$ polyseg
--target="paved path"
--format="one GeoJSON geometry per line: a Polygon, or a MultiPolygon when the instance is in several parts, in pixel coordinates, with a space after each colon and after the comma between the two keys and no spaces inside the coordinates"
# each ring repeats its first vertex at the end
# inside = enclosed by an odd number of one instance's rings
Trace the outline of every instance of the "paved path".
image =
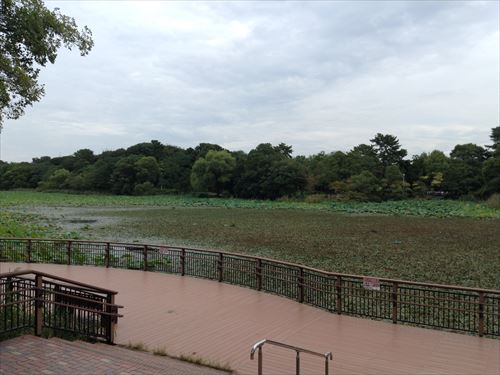
{"type": "MultiPolygon", "coordinates": [[[[251,345],[264,338],[272,339],[322,352],[333,351],[333,374],[373,374],[396,375],[407,374],[500,375],[500,340],[395,324],[334,314],[278,296],[208,280],[159,273],[107,268],[59,265],[0,263],[0,272],[28,268],[119,291],[116,302],[126,307],[120,311],[125,316],[118,323],[116,341],[121,344],[143,342],[151,348],[164,347],[171,355],[193,354],[222,363],[227,363],[241,374],[256,375],[256,362],[249,359],[251,345]]],[[[295,353],[272,347],[264,347],[264,375],[290,374],[294,372],[295,353]]],[[[320,358],[303,356],[303,374],[322,374],[324,364],[320,358]]]]}
{"type": "Polygon", "coordinates": [[[227,375],[229,373],[195,365],[189,363],[165,357],[155,356],[151,354],[103,344],[94,344],[77,341],[72,342],[56,338],[45,339],[29,335],[18,337],[0,343],[0,374],[7,375],[96,375],[104,374],[109,375],[135,375],[139,374],[150,375],[160,374],[177,375],[227,375]]]}

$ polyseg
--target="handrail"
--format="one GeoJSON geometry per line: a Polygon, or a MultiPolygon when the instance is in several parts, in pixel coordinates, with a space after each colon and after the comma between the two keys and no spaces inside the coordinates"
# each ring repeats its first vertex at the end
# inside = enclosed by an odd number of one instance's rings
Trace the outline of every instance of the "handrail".
{"type": "Polygon", "coordinates": [[[331,361],[333,359],[332,352],[323,353],[317,352],[291,345],[268,339],[264,339],[259,341],[253,345],[250,354],[250,359],[253,360],[255,352],[258,350],[258,375],[263,375],[263,359],[262,348],[264,344],[268,344],[296,351],[296,375],[300,375],[300,353],[304,353],[324,358],[325,360],[325,375],[329,375],[329,360],[331,361]]]}
{"type": "Polygon", "coordinates": [[[34,270],[22,270],[12,272],[0,273],[0,314],[7,318],[7,311],[14,316],[10,319],[5,318],[0,329],[0,334],[31,328],[36,336],[41,336],[44,328],[70,332],[74,334],[86,336],[92,339],[104,339],[109,343],[113,343],[115,334],[115,326],[118,319],[124,315],[118,313],[118,309],[124,307],[114,303],[117,292],[34,270]]]}
{"type": "MultiPolygon", "coordinates": [[[[211,253],[215,255],[220,254],[227,256],[234,256],[248,259],[266,261],[286,266],[290,266],[296,268],[320,273],[326,276],[349,278],[361,280],[374,277],[373,275],[361,275],[333,272],[319,269],[295,263],[264,257],[249,255],[241,253],[230,252],[211,249],[207,249],[193,248],[160,244],[128,243],[122,242],[88,240],[66,239],[32,238],[11,237],[0,237],[0,241],[41,241],[48,242],[99,244],[104,245],[111,244],[115,245],[132,246],[138,248],[148,247],[149,248],[162,247],[174,250],[181,250],[211,253]]],[[[434,288],[438,288],[458,290],[466,292],[472,292],[494,294],[500,295],[500,290],[480,288],[468,287],[457,285],[431,283],[380,277],[375,277],[381,282],[393,283],[434,288]]]]}
{"type": "Polygon", "coordinates": [[[112,290],[108,289],[99,287],[84,283],[68,279],[62,277],[49,274],[40,271],[34,270],[24,270],[20,271],[15,271],[4,273],[0,273],[0,277],[13,277],[31,274],[37,275],[55,280],[61,281],[67,283],[80,286],[86,288],[90,290],[104,293],[109,294],[113,294],[115,295],[119,292],[112,290]]]}
{"type": "MultiPolygon", "coordinates": [[[[500,302],[500,290],[484,289],[383,278],[377,278],[325,271],[297,264],[266,258],[229,252],[173,246],[168,245],[59,239],[0,238],[0,261],[34,262],[126,268],[172,273],[182,276],[195,276],[248,287],[256,290],[273,293],[337,313],[388,320],[395,324],[401,323],[476,334],[480,336],[486,335],[500,338],[500,314],[497,307],[500,302]]],[[[100,288],[106,293],[114,292],[100,288]]],[[[83,283],[81,288],[89,286],[83,283]]]]}

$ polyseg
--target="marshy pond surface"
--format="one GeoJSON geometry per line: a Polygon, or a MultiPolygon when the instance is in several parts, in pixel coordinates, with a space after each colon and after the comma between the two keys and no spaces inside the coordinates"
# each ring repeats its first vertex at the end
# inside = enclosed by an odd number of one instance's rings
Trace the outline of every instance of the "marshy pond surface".
{"type": "Polygon", "coordinates": [[[166,207],[136,206],[130,207],[18,206],[7,209],[37,215],[66,232],[77,233],[81,239],[152,243],[217,249],[263,256],[300,263],[331,271],[480,287],[500,288],[499,268],[500,260],[500,219],[444,218],[348,214],[325,211],[290,209],[268,209],[205,207],[166,207]]]}

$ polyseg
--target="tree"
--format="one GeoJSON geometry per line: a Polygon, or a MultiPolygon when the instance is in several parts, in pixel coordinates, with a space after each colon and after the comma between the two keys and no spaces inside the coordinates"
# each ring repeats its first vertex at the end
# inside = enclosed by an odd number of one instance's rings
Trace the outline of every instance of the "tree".
{"type": "Polygon", "coordinates": [[[197,191],[214,192],[219,196],[231,180],[236,164],[235,158],[227,151],[223,150],[221,151],[209,150],[205,157],[200,158],[194,163],[191,174],[191,183],[194,190],[197,191]]]}
{"type": "Polygon", "coordinates": [[[376,172],[377,171],[382,171],[383,169],[379,160],[378,159],[377,154],[372,145],[360,144],[347,153],[347,162],[352,176],[360,173],[364,171],[376,172]]]}
{"type": "Polygon", "coordinates": [[[487,147],[492,150],[492,154],[500,156],[500,126],[493,128],[492,129],[490,137],[493,142],[493,144],[487,147]]]}
{"type": "Polygon", "coordinates": [[[243,159],[243,164],[234,188],[237,195],[244,198],[276,199],[284,195],[289,195],[303,189],[306,183],[305,174],[299,166],[299,163],[294,159],[289,158],[288,146],[282,144],[278,146],[273,146],[269,143],[260,144],[254,149],[249,152],[248,156],[243,159]]]}
{"type": "Polygon", "coordinates": [[[41,189],[63,189],[67,187],[67,183],[69,178],[70,178],[71,173],[67,170],[62,168],[54,171],[54,173],[50,176],[48,180],[41,183],[40,186],[41,189]]]}
{"type": "Polygon", "coordinates": [[[377,155],[384,168],[390,165],[402,163],[403,158],[407,156],[407,151],[400,146],[399,141],[396,137],[388,134],[384,135],[378,132],[375,137],[370,140],[377,155]]]}
{"type": "Polygon", "coordinates": [[[466,144],[456,145],[452,151],[451,150],[450,157],[453,159],[462,161],[474,168],[480,168],[480,166],[487,158],[488,154],[486,150],[482,147],[471,143],[466,144]]]}
{"type": "Polygon", "coordinates": [[[310,191],[328,193],[332,191],[331,184],[334,181],[343,180],[347,178],[352,174],[348,164],[348,157],[341,150],[333,153],[327,154],[323,152],[312,156],[307,159],[306,166],[308,173],[308,182],[310,191]]]}
{"type": "Polygon", "coordinates": [[[483,176],[485,183],[481,190],[482,196],[488,196],[495,193],[500,193],[500,125],[499,127],[493,128],[491,134],[491,139],[494,143],[490,146],[488,146],[492,151],[492,157],[487,160],[483,163],[482,170],[483,176]]]}
{"type": "Polygon", "coordinates": [[[160,173],[160,169],[157,161],[154,157],[150,156],[143,156],[135,162],[136,180],[137,183],[141,183],[150,182],[153,186],[157,183],[160,173]]]}
{"type": "Polygon", "coordinates": [[[351,177],[347,180],[347,196],[349,199],[365,201],[381,201],[382,192],[383,188],[379,179],[372,173],[368,171],[364,171],[359,174],[351,177]]]}
{"type": "Polygon", "coordinates": [[[133,194],[136,180],[136,163],[141,157],[137,155],[130,155],[120,159],[115,165],[113,172],[111,176],[111,185],[112,183],[111,191],[116,194],[121,194],[128,195],[133,194]]]}
{"type": "Polygon", "coordinates": [[[182,192],[186,192],[190,190],[191,186],[190,180],[191,170],[194,163],[194,156],[189,153],[185,150],[178,147],[170,146],[164,146],[163,158],[160,161],[160,176],[159,181],[160,189],[167,189],[171,191],[182,192]]]}
{"type": "Polygon", "coordinates": [[[93,46],[90,29],[85,26],[82,30],[78,29],[74,19],[60,13],[59,9],[49,10],[41,0],[0,0],[0,129],[5,119],[18,119],[24,112],[25,107],[39,101],[44,94],[44,86],[38,83],[39,68],[55,62],[59,48],[63,46],[71,50],[74,47],[78,48],[82,56],[87,55],[93,46]]]}

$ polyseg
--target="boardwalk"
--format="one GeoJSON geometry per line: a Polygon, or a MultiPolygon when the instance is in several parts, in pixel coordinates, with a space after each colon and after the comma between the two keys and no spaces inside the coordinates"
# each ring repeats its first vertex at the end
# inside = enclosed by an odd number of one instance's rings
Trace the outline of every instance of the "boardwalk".
{"type": "MultiPolygon", "coordinates": [[[[252,344],[265,337],[322,352],[332,351],[334,355],[333,366],[335,374],[500,374],[500,340],[489,339],[393,324],[333,314],[277,296],[207,280],[158,273],[90,267],[55,265],[0,263],[0,273],[20,269],[33,269],[119,291],[116,302],[125,306],[121,311],[125,316],[119,321],[116,341],[122,344],[142,342],[151,348],[162,347],[171,355],[191,354],[228,364],[240,374],[256,374],[256,362],[249,360],[249,351],[252,344]]],[[[264,374],[288,374],[294,371],[294,354],[278,348],[264,347],[264,374]]],[[[323,364],[321,359],[303,357],[303,374],[321,374],[323,364]]]]}

